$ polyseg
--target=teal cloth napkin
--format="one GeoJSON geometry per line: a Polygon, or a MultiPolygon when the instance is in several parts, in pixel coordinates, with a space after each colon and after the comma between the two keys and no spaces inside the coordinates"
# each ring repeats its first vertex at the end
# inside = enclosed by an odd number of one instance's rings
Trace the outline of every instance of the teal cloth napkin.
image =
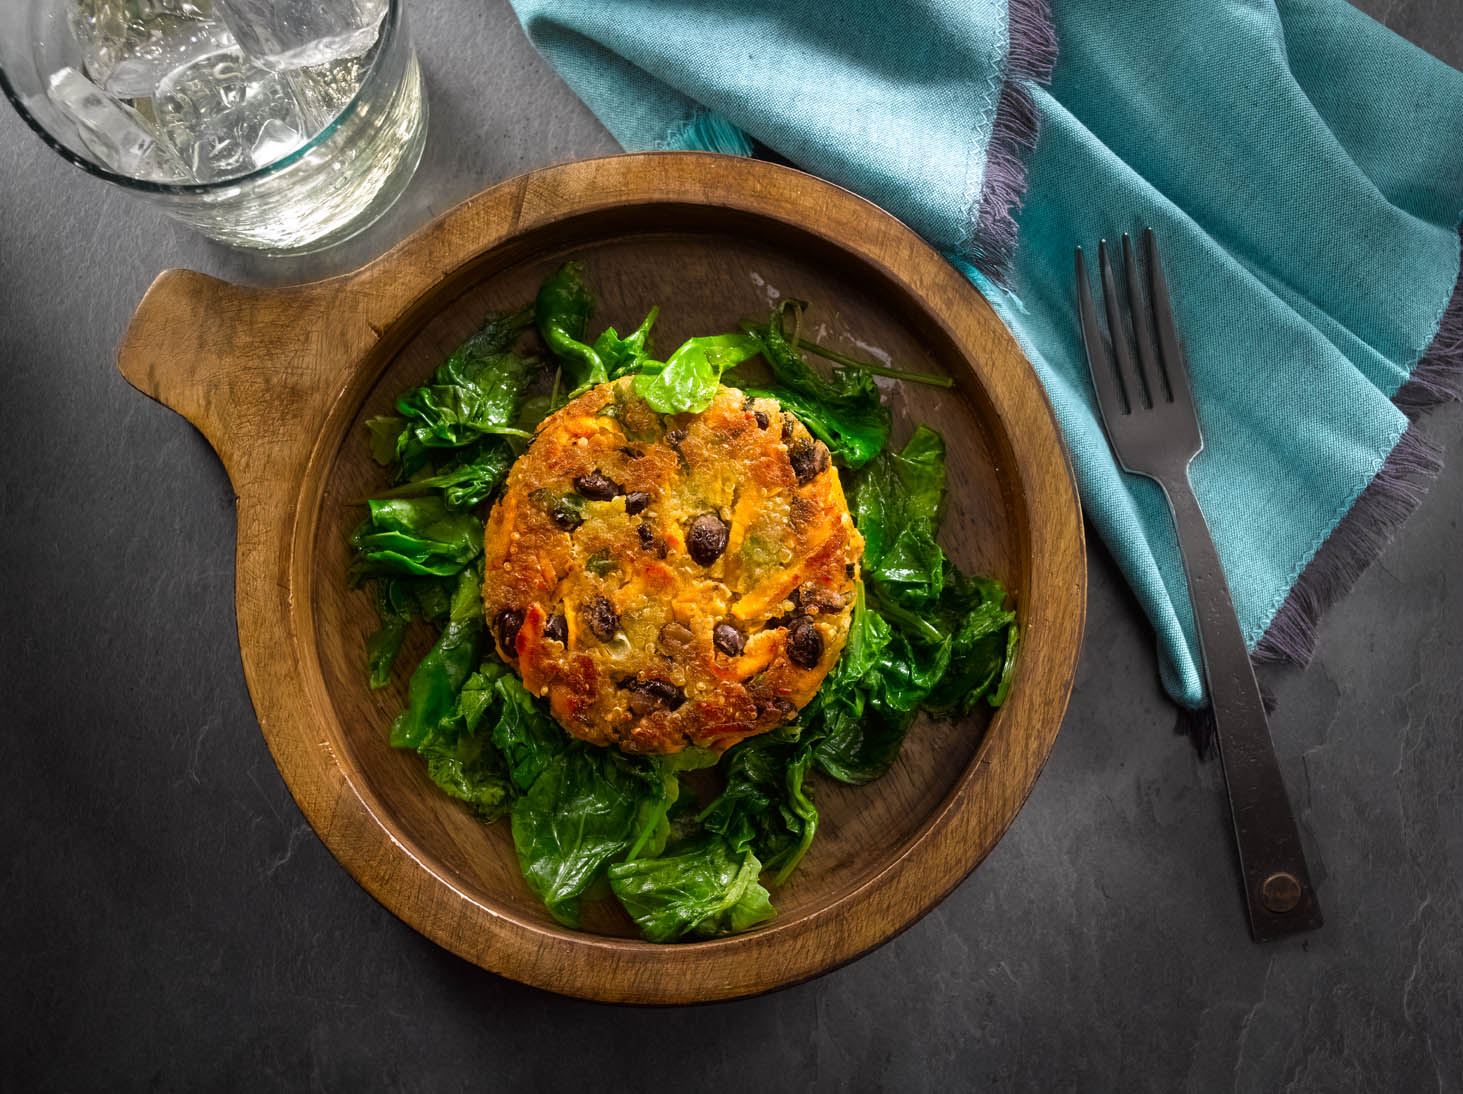
{"type": "Polygon", "coordinates": [[[1021,342],[1048,392],[1071,451],[1087,516],[1111,550],[1158,635],[1163,683],[1182,705],[1202,705],[1203,686],[1185,581],[1172,527],[1157,487],[1117,469],[1096,415],[1073,313],[1073,247],[1152,226],[1159,234],[1207,445],[1191,469],[1250,645],[1259,657],[1307,660],[1320,612],[1341,593],[1418,501],[1440,460],[1411,417],[1459,391],[1463,352],[1459,222],[1463,215],[1463,78],[1340,0],[1168,0],[1163,4],[1061,0],[1050,13],[1041,0],[784,0],[776,5],[748,0],[512,0],[533,42],[627,149],[691,148],[751,155],[761,147],[875,200],[916,229],[969,276],[1021,342]]]}

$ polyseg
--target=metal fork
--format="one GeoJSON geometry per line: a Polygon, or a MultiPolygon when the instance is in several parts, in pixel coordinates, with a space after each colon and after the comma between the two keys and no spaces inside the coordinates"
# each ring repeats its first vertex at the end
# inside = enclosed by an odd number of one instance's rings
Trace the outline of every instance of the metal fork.
{"type": "Polygon", "coordinates": [[[1218,555],[1189,479],[1188,466],[1204,446],[1154,236],[1151,228],[1144,232],[1149,297],[1146,306],[1131,242],[1125,233],[1122,242],[1128,313],[1126,321],[1105,240],[1099,244],[1099,264],[1112,350],[1109,360],[1088,282],[1082,249],[1076,249],[1076,272],[1082,337],[1100,411],[1113,451],[1124,470],[1154,479],[1164,492],[1172,514],[1185,567],[1211,699],[1215,737],[1227,788],[1252,937],[1257,943],[1321,926],[1322,919],[1267,724],[1264,707],[1218,555]]]}

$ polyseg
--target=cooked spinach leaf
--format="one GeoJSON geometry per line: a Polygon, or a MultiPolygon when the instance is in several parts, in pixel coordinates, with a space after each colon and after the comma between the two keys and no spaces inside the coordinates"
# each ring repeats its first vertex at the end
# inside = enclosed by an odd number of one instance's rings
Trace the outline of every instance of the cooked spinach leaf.
{"type": "Polygon", "coordinates": [[[521,791],[530,789],[543,771],[568,742],[568,737],[543,706],[530,695],[512,672],[504,672],[495,680],[494,687],[499,702],[497,721],[492,730],[492,740],[504,759],[513,782],[521,791]]]}
{"type": "MultiPolygon", "coordinates": [[[[486,664],[466,677],[450,707],[446,700],[457,672],[433,673],[430,710],[426,701],[427,688],[418,692],[423,698],[419,725],[408,734],[415,743],[392,741],[400,747],[415,747],[425,762],[428,775],[445,794],[464,802],[483,820],[492,821],[505,814],[512,803],[513,789],[502,761],[486,734],[478,730],[484,707],[496,694],[491,687],[495,678],[507,670],[499,664],[486,664]]],[[[459,618],[465,610],[465,604],[458,602],[459,618]]]]}
{"type": "Polygon", "coordinates": [[[366,643],[368,671],[368,683],[373,691],[386,686],[413,616],[392,613],[381,616],[379,628],[369,636],[366,643]]]}
{"type": "Polygon", "coordinates": [[[410,623],[421,611],[420,604],[412,589],[413,578],[381,578],[374,583],[374,592],[380,628],[367,639],[366,645],[370,687],[374,690],[386,685],[410,623]]]}
{"type": "MultiPolygon", "coordinates": [[[[511,345],[532,320],[528,309],[511,314],[493,315],[437,369],[427,384],[405,391],[394,403],[402,425],[394,443],[398,482],[413,477],[435,458],[434,450],[460,448],[475,443],[485,436],[526,436],[523,430],[513,425],[523,393],[539,367],[538,361],[512,352],[511,345]]],[[[379,418],[367,423],[373,437],[373,453],[379,460],[387,454],[390,423],[399,419],[379,418]]]]}
{"type": "Polygon", "coordinates": [[[967,712],[982,695],[987,697],[991,706],[999,706],[1005,695],[997,693],[1007,650],[1017,632],[1014,613],[1004,608],[1005,591],[999,584],[991,582],[975,591],[976,601],[971,603],[969,591],[962,594],[955,582],[948,585],[943,601],[929,616],[941,626],[949,629],[951,650],[949,670],[932,691],[925,704],[929,709],[939,712],[967,712]]]}
{"type": "Polygon", "coordinates": [[[826,405],[785,388],[749,385],[744,388],[747,395],[776,399],[784,409],[793,412],[810,432],[828,446],[831,455],[850,469],[858,469],[866,464],[883,449],[887,442],[890,428],[888,417],[883,408],[864,405],[837,407],[826,405]]]}
{"type": "Polygon", "coordinates": [[[451,512],[440,496],[373,499],[368,502],[369,515],[352,536],[351,543],[357,554],[351,575],[356,580],[378,574],[403,574],[449,576],[456,574],[482,554],[483,522],[473,514],[451,512]]]}
{"type": "Polygon", "coordinates": [[[456,706],[456,714],[464,730],[471,733],[477,732],[484,722],[486,716],[495,708],[501,698],[496,685],[499,680],[510,673],[507,667],[495,659],[485,659],[475,671],[468,676],[458,694],[456,706]]]}
{"type": "Polygon", "coordinates": [[[865,540],[864,575],[891,598],[905,605],[920,606],[939,596],[943,587],[944,553],[934,539],[943,516],[946,482],[944,441],[937,432],[920,425],[900,452],[889,452],[870,464],[856,480],[852,507],[854,520],[865,540]]]}
{"type": "Polygon", "coordinates": [[[581,898],[608,866],[629,848],[646,789],[646,779],[634,763],[615,751],[594,748],[575,741],[551,758],[526,793],[517,799],[512,809],[512,831],[520,867],[528,884],[558,921],[572,927],[579,924],[581,898]]]}
{"type": "MultiPolygon", "coordinates": [[[[416,749],[424,759],[429,777],[448,795],[464,802],[486,821],[506,813],[513,792],[502,762],[486,735],[475,732],[483,710],[481,699],[494,674],[506,670],[488,665],[474,673],[482,625],[479,585],[482,576],[473,569],[459,575],[448,610],[447,623],[431,651],[421,660],[408,685],[408,704],[392,725],[391,742],[394,747],[416,749]]],[[[378,583],[401,594],[396,609],[403,614],[411,608],[412,589],[404,580],[378,583]]]]}
{"type": "Polygon", "coordinates": [[[477,568],[462,571],[453,593],[447,623],[434,645],[418,665],[409,682],[407,706],[392,724],[390,740],[393,746],[417,748],[426,743],[456,716],[458,695],[478,661],[483,624],[480,588],[481,574],[477,568]]]}
{"type": "Polygon", "coordinates": [[[910,667],[910,678],[925,687],[920,702],[932,711],[965,712],[983,695],[996,707],[1006,698],[999,682],[1013,671],[1017,645],[1015,615],[1004,607],[1006,592],[998,581],[963,576],[934,539],[944,511],[946,480],[943,440],[933,430],[920,426],[900,452],[886,452],[862,471],[854,486],[852,510],[865,543],[864,573],[871,595],[870,611],[876,609],[909,643],[910,654],[890,659],[910,667]],[[948,663],[931,682],[929,672],[912,666],[936,664],[941,656],[948,663]]]}
{"type": "Polygon", "coordinates": [[[635,380],[635,390],[653,409],[662,414],[697,413],[705,410],[715,398],[723,372],[760,352],[760,343],[756,338],[743,334],[726,334],[715,336],[691,338],[678,347],[664,364],[646,360],[635,380]]]}
{"type": "Polygon", "coordinates": [[[491,822],[506,814],[512,805],[512,787],[503,769],[501,761],[489,742],[476,735],[464,734],[449,744],[445,741],[432,741],[418,749],[426,763],[428,775],[444,793],[467,804],[480,819],[491,822]]]}
{"type": "Polygon", "coordinates": [[[604,382],[609,378],[606,366],[598,351],[584,341],[587,322],[594,309],[594,298],[584,281],[582,263],[570,261],[542,283],[534,304],[534,321],[543,340],[562,365],[569,380],[568,387],[574,392],[604,382]]]}
{"type": "Polygon", "coordinates": [[[758,881],[763,868],[753,851],[734,852],[723,838],[708,835],[663,857],[639,859],[610,866],[607,874],[613,892],[650,942],[669,942],[685,936],[706,937],[741,932],[774,916],[768,892],[758,881]]]}
{"type": "Polygon", "coordinates": [[[671,814],[684,800],[680,794],[679,773],[715,766],[721,757],[713,751],[696,747],[688,747],[677,753],[649,757],[652,791],[643,799],[636,827],[636,835],[625,857],[629,861],[641,857],[653,858],[661,854],[672,836],[671,814]]]}
{"type": "Polygon", "coordinates": [[[868,371],[844,365],[834,368],[829,379],[819,374],[799,352],[796,333],[788,334],[785,323],[789,310],[797,327],[806,304],[795,300],[783,300],[774,309],[765,325],[743,323],[743,330],[759,342],[761,354],[778,382],[774,387],[754,387],[749,393],[774,397],[803,421],[807,428],[826,443],[834,456],[853,469],[863,466],[887,445],[891,416],[881,400],[878,388],[868,371]]]}
{"type": "Polygon", "coordinates": [[[607,327],[595,341],[593,348],[605,366],[610,380],[639,371],[649,356],[648,335],[659,313],[658,307],[652,307],[638,328],[622,339],[613,326],[607,327]]]}
{"type": "Polygon", "coordinates": [[[863,586],[859,584],[845,653],[802,715],[811,735],[815,740],[813,759],[821,771],[847,783],[864,783],[883,773],[896,759],[914,714],[912,710],[891,718],[869,708],[873,680],[886,660],[894,635],[883,617],[867,608],[863,586]]]}
{"type": "Polygon", "coordinates": [[[421,496],[438,492],[448,509],[458,511],[477,508],[502,481],[516,454],[503,441],[489,441],[465,449],[460,456],[436,472],[422,475],[376,495],[377,500],[421,496]]]}
{"type": "Polygon", "coordinates": [[[1008,696],[1013,683],[1020,643],[1020,631],[1013,621],[1008,629],[1005,654],[997,687],[988,697],[989,704],[994,707],[1000,707],[1008,696]]]}
{"type": "Polygon", "coordinates": [[[398,441],[406,424],[404,418],[392,416],[377,416],[366,420],[365,425],[368,432],[372,459],[381,466],[390,466],[398,462],[398,441]]]}
{"type": "Polygon", "coordinates": [[[807,305],[804,301],[784,299],[775,306],[765,324],[743,323],[743,330],[760,341],[763,357],[781,385],[810,400],[830,406],[876,405],[880,402],[877,386],[867,371],[843,366],[833,369],[830,377],[826,378],[810,366],[797,347],[797,329],[807,305]],[[786,328],[786,320],[790,310],[795,330],[790,334],[786,328]]]}
{"type": "Polygon", "coordinates": [[[749,739],[729,750],[724,765],[725,785],[722,793],[703,810],[699,818],[707,830],[721,834],[736,852],[754,851],[767,869],[777,870],[779,881],[789,875],[806,852],[816,832],[819,818],[804,781],[811,760],[813,742],[795,735],[773,732],[749,739]]]}
{"type": "Polygon", "coordinates": [[[816,739],[812,757],[818,769],[844,783],[863,784],[885,773],[897,758],[909,728],[918,710],[949,666],[950,642],[944,642],[930,649],[917,649],[876,611],[867,607],[860,587],[850,638],[854,656],[839,664],[804,713],[811,733],[816,739]]]}
{"type": "Polygon", "coordinates": [[[434,622],[446,617],[455,578],[392,576],[383,575],[371,581],[376,602],[379,624],[378,630],[369,636],[366,643],[367,662],[370,686],[378,690],[387,684],[412,621],[418,617],[425,621],[434,622]]]}

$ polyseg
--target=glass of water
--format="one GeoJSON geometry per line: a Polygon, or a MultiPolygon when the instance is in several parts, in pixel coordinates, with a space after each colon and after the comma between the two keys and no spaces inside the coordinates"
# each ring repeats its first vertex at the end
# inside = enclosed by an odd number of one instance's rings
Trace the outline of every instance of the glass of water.
{"type": "Polygon", "coordinates": [[[239,247],[279,254],[308,252],[333,245],[359,232],[385,212],[405,188],[419,161],[425,140],[426,102],[421,74],[407,34],[402,0],[3,0],[0,4],[0,84],[22,116],[53,149],[88,172],[130,190],[212,238],[239,247]]]}

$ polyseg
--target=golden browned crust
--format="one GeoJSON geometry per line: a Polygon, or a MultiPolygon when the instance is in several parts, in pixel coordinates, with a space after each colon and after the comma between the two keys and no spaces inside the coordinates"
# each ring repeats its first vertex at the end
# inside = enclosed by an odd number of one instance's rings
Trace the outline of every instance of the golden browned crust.
{"type": "Polygon", "coordinates": [[[675,752],[689,745],[719,749],[787,722],[810,700],[845,646],[862,546],[826,448],[776,402],[724,387],[701,415],[659,416],[635,393],[630,376],[586,392],[542,422],[528,450],[514,465],[486,526],[485,616],[500,654],[516,668],[529,692],[547,697],[556,719],[576,738],[633,752],[675,752]]]}

